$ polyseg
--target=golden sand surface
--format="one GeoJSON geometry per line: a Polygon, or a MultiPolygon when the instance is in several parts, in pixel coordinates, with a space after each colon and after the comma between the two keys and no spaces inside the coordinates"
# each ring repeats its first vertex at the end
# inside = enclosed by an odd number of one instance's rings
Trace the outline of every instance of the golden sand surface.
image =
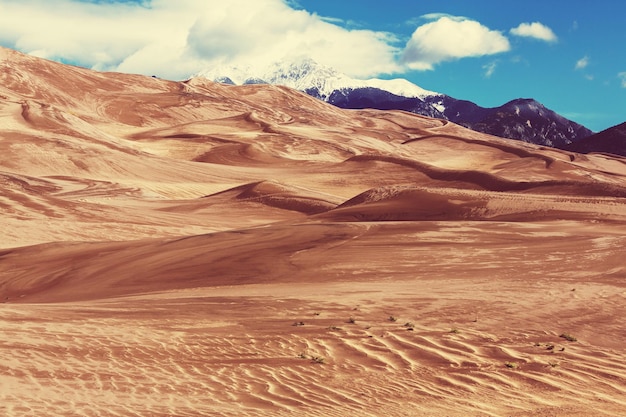
{"type": "Polygon", "coordinates": [[[484,135],[447,122],[398,111],[341,110],[287,88],[265,85],[229,86],[198,79],[176,82],[135,75],[96,72],[59,64],[0,48],[0,332],[0,415],[15,416],[625,416],[626,410],[626,159],[606,154],[583,155],[484,135]]]}

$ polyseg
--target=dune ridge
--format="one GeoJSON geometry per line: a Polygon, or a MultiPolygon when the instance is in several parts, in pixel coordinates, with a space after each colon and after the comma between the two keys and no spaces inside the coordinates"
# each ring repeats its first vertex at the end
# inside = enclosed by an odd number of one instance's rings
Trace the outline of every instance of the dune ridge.
{"type": "Polygon", "coordinates": [[[398,111],[340,110],[289,88],[263,85],[229,86],[198,79],[177,82],[135,75],[96,72],[43,60],[0,48],[0,299],[0,326],[5,336],[0,344],[0,409],[5,416],[264,416],[381,416],[620,416],[626,414],[625,289],[626,160],[599,154],[582,155],[484,135],[447,122],[398,111]]]}

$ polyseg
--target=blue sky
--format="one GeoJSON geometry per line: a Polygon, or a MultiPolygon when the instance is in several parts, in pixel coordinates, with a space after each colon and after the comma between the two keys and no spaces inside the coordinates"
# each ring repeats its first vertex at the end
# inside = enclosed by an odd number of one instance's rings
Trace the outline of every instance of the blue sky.
{"type": "Polygon", "coordinates": [[[489,107],[497,106],[517,97],[532,97],[561,114],[597,131],[626,121],[626,55],[622,47],[626,42],[626,2],[619,0],[526,0],[522,1],[478,0],[132,0],[0,0],[0,45],[43,57],[96,69],[156,75],[171,79],[183,79],[216,65],[260,65],[304,54],[356,78],[406,78],[424,88],[489,107]]]}

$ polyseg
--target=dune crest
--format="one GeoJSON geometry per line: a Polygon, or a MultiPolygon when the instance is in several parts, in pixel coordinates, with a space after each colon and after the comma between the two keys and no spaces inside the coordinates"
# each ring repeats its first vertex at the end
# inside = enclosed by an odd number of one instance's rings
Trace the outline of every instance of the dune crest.
{"type": "Polygon", "coordinates": [[[199,79],[177,82],[135,75],[96,72],[43,60],[0,48],[0,237],[0,327],[5,336],[0,346],[0,408],[6,416],[140,415],[163,416],[381,416],[618,416],[626,414],[625,288],[626,268],[626,159],[598,154],[582,155],[484,135],[450,123],[398,111],[342,110],[285,87],[261,85],[226,86],[199,79]]]}

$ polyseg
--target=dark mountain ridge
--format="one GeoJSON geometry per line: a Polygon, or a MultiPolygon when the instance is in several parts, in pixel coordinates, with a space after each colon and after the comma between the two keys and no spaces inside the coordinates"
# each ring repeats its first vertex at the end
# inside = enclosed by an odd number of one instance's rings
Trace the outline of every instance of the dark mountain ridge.
{"type": "MultiPolygon", "coordinates": [[[[531,98],[518,98],[498,107],[486,108],[466,100],[459,100],[446,95],[435,95],[422,98],[398,96],[377,88],[336,89],[326,101],[343,109],[357,109],[370,108],[384,110],[402,110],[426,116],[448,120],[473,130],[501,137],[558,148],[563,148],[570,144],[593,134],[591,130],[558,114],[531,98]]],[[[313,96],[318,96],[314,88],[304,91],[313,96]]]]}
{"type": "Polygon", "coordinates": [[[626,122],[615,126],[575,142],[564,148],[565,149],[580,153],[607,153],[622,156],[626,156],[626,122]]]}

